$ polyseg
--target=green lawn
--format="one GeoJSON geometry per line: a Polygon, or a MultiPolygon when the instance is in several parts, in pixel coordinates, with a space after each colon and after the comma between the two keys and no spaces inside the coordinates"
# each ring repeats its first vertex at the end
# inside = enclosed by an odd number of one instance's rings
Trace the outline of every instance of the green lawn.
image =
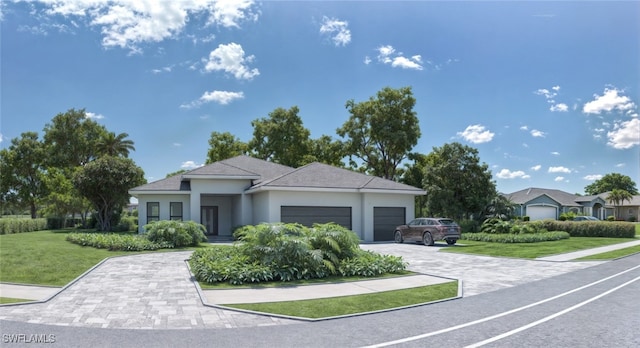
{"type": "Polygon", "coordinates": [[[120,255],[131,255],[141,252],[111,251],[89,247],[83,247],[66,241],[65,239],[70,230],[62,230],[60,231],[45,231],[0,235],[0,282],[7,282],[29,284],[57,286],[63,286],[82,274],[105,258],[120,255]]]}
{"type": "Polygon", "coordinates": [[[444,252],[452,252],[493,256],[502,257],[525,258],[529,259],[577,251],[587,249],[614,244],[637,240],[629,238],[607,238],[585,237],[572,237],[564,240],[534,243],[496,243],[480,242],[465,240],[459,240],[457,246],[440,249],[444,252]]]}
{"type": "Polygon", "coordinates": [[[458,288],[457,280],[447,283],[407,289],[382,292],[370,294],[307,300],[250,304],[233,304],[225,306],[266,313],[276,314],[315,319],[390,309],[436,301],[456,297],[458,288]]]}
{"type": "Polygon", "coordinates": [[[0,297],[0,304],[20,303],[25,302],[32,302],[33,300],[26,299],[12,298],[4,297],[0,297]]]}
{"type": "Polygon", "coordinates": [[[640,245],[631,247],[615,250],[608,252],[598,254],[584,257],[575,260],[587,261],[590,260],[609,260],[618,258],[638,253],[640,253],[640,245]]]}

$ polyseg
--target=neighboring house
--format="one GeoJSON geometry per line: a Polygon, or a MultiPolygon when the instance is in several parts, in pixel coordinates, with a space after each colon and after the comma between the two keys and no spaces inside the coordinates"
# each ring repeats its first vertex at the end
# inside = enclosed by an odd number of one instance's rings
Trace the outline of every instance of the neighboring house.
{"type": "Polygon", "coordinates": [[[423,190],[403,184],[319,163],[312,163],[299,168],[294,168],[246,156],[239,156],[210,164],[178,175],[130,189],[129,193],[138,199],[139,232],[143,233],[143,226],[149,222],[160,220],[192,220],[203,224],[210,236],[231,237],[234,229],[239,226],[269,222],[295,222],[309,226],[315,223],[335,222],[352,230],[364,241],[380,241],[393,240],[394,227],[414,219],[414,197],[426,194],[423,190]]]}
{"type": "MultiPolygon", "coordinates": [[[[502,195],[516,205],[516,215],[521,216],[529,216],[531,220],[554,219],[558,219],[561,214],[572,212],[576,214],[593,216],[599,219],[603,220],[610,216],[614,215],[614,207],[607,199],[608,193],[590,196],[584,196],[568,193],[560,190],[536,188],[528,188],[523,190],[502,195]]],[[[619,216],[625,220],[634,219],[637,221],[640,217],[640,196],[634,196],[631,202],[627,201],[616,209],[621,209],[619,216]]]]}

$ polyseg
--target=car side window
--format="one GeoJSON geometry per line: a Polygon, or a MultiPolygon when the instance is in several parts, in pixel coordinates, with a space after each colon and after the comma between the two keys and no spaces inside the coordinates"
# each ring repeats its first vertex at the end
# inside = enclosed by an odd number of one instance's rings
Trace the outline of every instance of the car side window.
{"type": "Polygon", "coordinates": [[[419,224],[419,220],[413,220],[409,222],[408,225],[415,225],[419,224]]]}

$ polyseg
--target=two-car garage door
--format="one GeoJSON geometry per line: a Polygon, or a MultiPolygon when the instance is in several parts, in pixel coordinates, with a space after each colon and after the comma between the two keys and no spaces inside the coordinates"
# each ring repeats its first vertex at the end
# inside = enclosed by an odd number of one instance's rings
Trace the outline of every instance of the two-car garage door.
{"type": "Polygon", "coordinates": [[[331,222],[336,223],[348,229],[352,230],[352,214],[351,207],[303,206],[281,206],[281,221],[285,223],[299,223],[305,226],[311,226],[315,223],[327,223],[331,222]]]}
{"type": "MultiPolygon", "coordinates": [[[[281,221],[285,223],[299,223],[306,226],[311,226],[315,223],[326,223],[333,222],[352,230],[352,207],[312,206],[281,206],[281,221]]],[[[374,207],[374,219],[373,223],[374,231],[374,241],[391,241],[393,238],[395,227],[406,223],[405,219],[406,207],[374,207]]]]}
{"type": "Polygon", "coordinates": [[[533,222],[535,220],[554,219],[554,221],[557,217],[557,208],[552,206],[526,206],[526,213],[533,222]]]}

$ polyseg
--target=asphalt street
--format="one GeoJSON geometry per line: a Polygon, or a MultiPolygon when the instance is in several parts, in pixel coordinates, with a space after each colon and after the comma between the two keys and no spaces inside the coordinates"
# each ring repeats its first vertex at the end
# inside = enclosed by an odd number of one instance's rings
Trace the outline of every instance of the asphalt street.
{"type": "Polygon", "coordinates": [[[311,347],[475,347],[640,347],[640,306],[636,295],[640,293],[640,253],[625,258],[592,266],[540,280],[450,301],[390,312],[316,322],[303,322],[284,325],[235,328],[176,330],[135,330],[53,326],[0,320],[2,336],[0,342],[1,346],[120,347],[311,347]]]}

